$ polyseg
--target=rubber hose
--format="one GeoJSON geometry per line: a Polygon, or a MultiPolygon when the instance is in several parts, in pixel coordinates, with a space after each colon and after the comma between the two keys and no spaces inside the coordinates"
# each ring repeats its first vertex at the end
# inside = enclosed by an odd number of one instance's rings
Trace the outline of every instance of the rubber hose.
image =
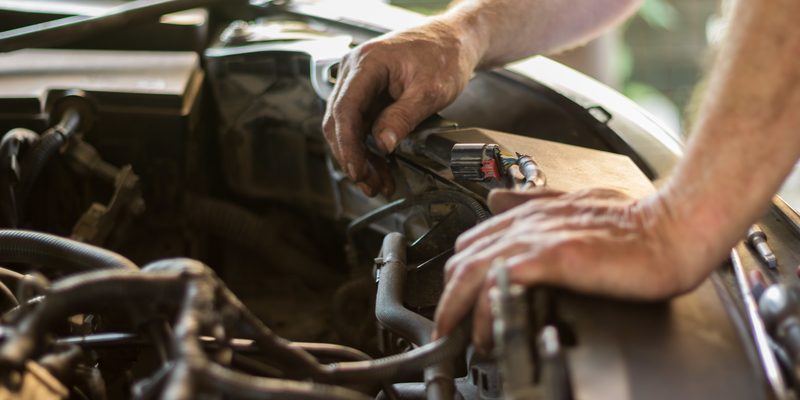
{"type": "Polygon", "coordinates": [[[202,385],[218,390],[232,397],[251,399],[310,400],[314,399],[325,400],[361,400],[370,399],[366,395],[344,387],[315,383],[251,376],[227,369],[212,363],[208,363],[197,371],[203,378],[197,381],[202,385]]]}
{"type": "Polygon", "coordinates": [[[394,382],[408,374],[413,373],[435,364],[446,362],[462,353],[467,347],[469,334],[468,325],[465,323],[448,336],[439,339],[428,344],[403,353],[370,361],[352,362],[347,362],[325,366],[325,373],[320,378],[330,382],[350,383],[380,381],[394,382]]]}
{"type": "Polygon", "coordinates": [[[17,208],[16,189],[19,177],[19,153],[25,147],[34,143],[39,140],[39,135],[30,130],[22,128],[17,128],[11,130],[4,135],[0,141],[0,156],[2,164],[0,167],[2,175],[0,178],[0,190],[2,190],[2,197],[0,197],[0,215],[2,227],[13,228],[17,228],[19,212],[17,208]]]}
{"type": "Polygon", "coordinates": [[[377,320],[386,328],[394,332],[415,345],[420,346],[430,342],[434,322],[406,308],[402,300],[406,277],[406,249],[405,236],[399,233],[389,233],[384,239],[380,255],[382,265],[379,270],[380,275],[376,295],[376,302],[375,311],[377,320]]]}
{"type": "Polygon", "coordinates": [[[102,248],[50,234],[21,230],[0,230],[0,263],[16,263],[37,264],[49,266],[68,266],[77,271],[87,271],[101,269],[115,269],[138,270],[136,264],[121,255],[102,248]]]}
{"type": "MultiPolygon", "coordinates": [[[[407,271],[406,246],[405,236],[399,233],[389,233],[384,239],[380,255],[381,260],[380,275],[376,297],[376,318],[386,328],[397,333],[405,339],[418,346],[424,345],[430,342],[434,325],[432,321],[406,308],[403,304],[403,295],[407,271]]],[[[442,363],[430,366],[425,371],[425,385],[428,399],[433,400],[445,399],[451,400],[455,393],[455,388],[452,365],[449,366],[451,359],[442,363]]]]}
{"type": "Polygon", "coordinates": [[[80,116],[79,112],[73,109],[68,109],[64,113],[60,122],[46,131],[42,134],[39,141],[35,143],[22,160],[20,181],[16,191],[17,205],[19,215],[17,220],[21,223],[24,221],[26,204],[32,189],[39,176],[44,168],[53,156],[57,153],[59,149],[77,130],[80,124],[80,116]]]}

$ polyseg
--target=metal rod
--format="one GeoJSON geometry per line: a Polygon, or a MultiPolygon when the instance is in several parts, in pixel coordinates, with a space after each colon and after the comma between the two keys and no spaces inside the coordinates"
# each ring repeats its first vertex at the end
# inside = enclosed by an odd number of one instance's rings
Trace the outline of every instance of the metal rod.
{"type": "Polygon", "coordinates": [[[787,388],[779,366],[773,352],[770,347],[768,335],[763,322],[760,317],[757,304],[752,294],[751,288],[749,284],[739,255],[735,248],[731,250],[731,257],[732,265],[750,326],[760,360],[768,381],[774,392],[777,399],[782,400],[789,399],[787,388]]]}

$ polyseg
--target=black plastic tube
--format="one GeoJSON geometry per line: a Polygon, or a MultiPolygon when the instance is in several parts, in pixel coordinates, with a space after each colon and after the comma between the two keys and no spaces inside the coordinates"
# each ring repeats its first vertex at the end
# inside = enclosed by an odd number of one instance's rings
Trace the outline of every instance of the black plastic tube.
{"type": "Polygon", "coordinates": [[[48,290],[47,294],[38,306],[25,314],[16,325],[16,329],[0,347],[0,364],[11,367],[21,368],[30,357],[37,353],[49,327],[53,324],[77,313],[107,310],[111,307],[118,309],[127,305],[134,308],[148,308],[167,301],[173,301],[184,287],[182,281],[187,278],[180,273],[147,274],[136,271],[110,270],[91,272],[65,278],[54,283],[48,290]]]}
{"type": "Polygon", "coordinates": [[[258,377],[247,375],[223,368],[210,362],[202,368],[196,371],[202,377],[200,381],[202,385],[218,390],[224,394],[237,398],[252,399],[309,400],[362,400],[371,399],[368,396],[347,388],[316,383],[258,377]]]}
{"type": "MultiPolygon", "coordinates": [[[[418,346],[424,345],[430,342],[434,325],[432,321],[406,308],[403,303],[403,295],[407,271],[406,250],[407,246],[405,236],[399,233],[390,233],[385,236],[379,257],[381,265],[379,271],[379,281],[377,290],[375,311],[377,320],[386,328],[418,346]]],[[[452,399],[455,393],[455,386],[453,376],[452,360],[445,360],[444,362],[425,368],[425,384],[428,400],[452,399]]]]}
{"type": "MultiPolygon", "coordinates": [[[[42,302],[19,319],[13,331],[0,346],[0,367],[22,368],[27,361],[40,350],[48,329],[52,324],[77,313],[123,307],[140,312],[182,302],[183,311],[192,310],[188,315],[198,321],[207,321],[211,316],[208,306],[222,301],[237,310],[242,320],[256,334],[255,339],[259,348],[277,362],[283,364],[320,383],[337,384],[376,382],[396,382],[411,373],[415,373],[427,367],[447,361],[463,352],[468,342],[468,325],[463,325],[451,335],[404,353],[380,359],[340,363],[327,365],[320,364],[305,350],[291,347],[288,341],[275,335],[241,304],[224,286],[212,271],[197,261],[185,259],[173,259],[151,264],[140,271],[125,271],[115,270],[90,272],[61,279],[50,286],[42,302]],[[184,296],[191,293],[199,294],[196,298],[184,296]]],[[[186,322],[175,327],[175,344],[186,346],[182,352],[176,352],[176,356],[186,356],[190,359],[203,351],[199,339],[188,340],[197,335],[192,329],[192,320],[187,317],[186,322]]],[[[170,374],[170,381],[182,382],[192,372],[196,365],[187,370],[176,367],[170,374]]],[[[188,387],[183,384],[175,384],[174,388],[188,387]]]]}
{"type": "Polygon", "coordinates": [[[22,128],[16,128],[6,133],[0,141],[0,175],[0,218],[0,226],[7,228],[16,228],[18,224],[18,217],[19,213],[17,207],[16,188],[19,178],[19,153],[25,147],[33,144],[39,139],[39,135],[30,130],[22,128]]]}
{"type": "Polygon", "coordinates": [[[66,109],[59,123],[45,131],[24,157],[21,164],[20,180],[16,190],[16,201],[18,216],[18,222],[24,222],[27,201],[34,185],[45,166],[67,140],[76,133],[80,125],[81,119],[80,113],[75,109],[66,109]]]}
{"type": "Polygon", "coordinates": [[[385,236],[380,254],[379,278],[376,296],[375,314],[379,323],[391,331],[396,333],[413,344],[420,346],[430,342],[434,324],[431,320],[406,308],[403,304],[403,294],[406,277],[406,247],[405,236],[399,233],[390,233],[385,236]]]}
{"type": "Polygon", "coordinates": [[[14,263],[37,264],[48,266],[70,267],[74,271],[86,271],[102,269],[113,269],[138,270],[136,264],[119,254],[91,245],[49,234],[22,230],[0,230],[0,263],[14,263]]]}

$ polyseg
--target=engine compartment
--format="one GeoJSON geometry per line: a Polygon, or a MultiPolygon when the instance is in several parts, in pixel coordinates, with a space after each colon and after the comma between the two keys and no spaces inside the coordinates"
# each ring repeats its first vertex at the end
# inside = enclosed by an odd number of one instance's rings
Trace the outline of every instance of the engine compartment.
{"type": "MultiPolygon", "coordinates": [[[[489,189],[508,185],[508,181],[465,181],[454,178],[451,162],[453,145],[493,143],[510,152],[530,156],[545,174],[549,188],[567,191],[606,185],[640,198],[654,189],[651,183],[666,171],[624,137],[648,128],[618,113],[614,105],[592,103],[590,91],[569,95],[561,88],[505,70],[478,74],[457,102],[421,126],[389,160],[398,191],[390,198],[364,196],[331,160],[320,128],[326,95],[335,79],[335,62],[351,47],[378,33],[367,25],[321,16],[308,8],[269,4],[252,6],[223,6],[193,13],[194,24],[149,23],[148,37],[136,40],[142,26],[116,32],[117,41],[102,37],[73,42],[63,48],[20,50],[0,55],[0,121],[3,186],[0,281],[5,285],[0,350],[0,397],[9,398],[437,398],[491,399],[506,398],[770,398],[758,360],[724,276],[679,299],[662,304],[638,304],[592,298],[545,287],[526,290],[502,285],[497,295],[497,351],[487,358],[472,351],[467,328],[431,343],[432,316],[443,287],[443,267],[459,234],[491,216],[484,202],[489,189]]],[[[52,17],[6,7],[0,16],[27,15],[27,24],[52,17]]]]}

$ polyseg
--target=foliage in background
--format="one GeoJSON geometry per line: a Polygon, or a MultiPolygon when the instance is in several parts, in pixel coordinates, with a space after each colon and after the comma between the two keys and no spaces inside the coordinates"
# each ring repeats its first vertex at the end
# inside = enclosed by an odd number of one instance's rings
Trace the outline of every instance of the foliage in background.
{"type": "MultiPolygon", "coordinates": [[[[670,3],[666,0],[645,0],[638,12],[638,17],[645,21],[650,28],[668,31],[674,30],[679,26],[680,20],[680,16],[678,10],[670,3]]],[[[657,89],[645,83],[639,82],[632,82],[631,77],[633,72],[635,60],[631,47],[623,40],[616,55],[615,64],[619,75],[623,93],[630,97],[635,99],[637,95],[642,95],[646,92],[650,94],[658,93],[663,96],[657,89]],[[642,90],[647,86],[649,90],[642,90]]],[[[621,37],[625,38],[625,33],[630,25],[629,21],[621,30],[621,37]]]]}

